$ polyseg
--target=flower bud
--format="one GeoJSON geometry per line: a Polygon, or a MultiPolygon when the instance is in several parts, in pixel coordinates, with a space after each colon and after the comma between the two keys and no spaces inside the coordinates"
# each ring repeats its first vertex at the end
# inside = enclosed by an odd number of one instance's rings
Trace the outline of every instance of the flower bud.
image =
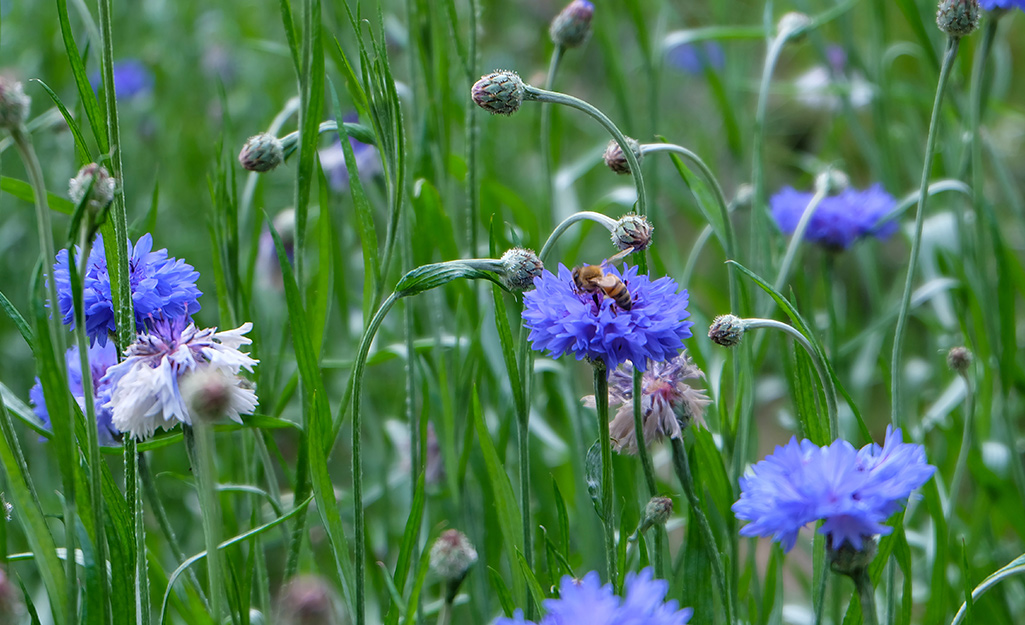
{"type": "Polygon", "coordinates": [[[733,203],[734,207],[744,207],[750,205],[754,197],[754,188],[752,184],[744,183],[738,186],[735,192],[733,203]]]}
{"type": "Polygon", "coordinates": [[[82,203],[88,190],[90,195],[88,206],[90,210],[99,211],[107,207],[113,199],[116,184],[114,179],[109,174],[106,168],[95,163],[91,163],[82,167],[76,176],[69,181],[69,196],[76,205],[82,203]]]}
{"type": "Polygon", "coordinates": [[[235,389],[238,383],[238,379],[223,372],[220,368],[208,367],[198,367],[183,376],[180,383],[180,391],[191,416],[209,422],[217,421],[227,414],[232,404],[235,389]]]}
{"type": "Polygon", "coordinates": [[[798,12],[788,12],[782,16],[777,25],[777,36],[783,38],[789,38],[796,35],[800,35],[803,30],[811,25],[811,19],[805,14],[798,12]]]}
{"type": "Polygon", "coordinates": [[[303,575],[295,578],[285,587],[279,599],[278,605],[279,623],[286,625],[332,625],[338,623],[335,608],[335,596],[333,591],[326,580],[316,575],[303,575]]]}
{"type": "Polygon", "coordinates": [[[643,532],[654,526],[661,526],[665,524],[671,516],[673,509],[673,503],[671,499],[667,497],[654,497],[646,504],[642,523],[637,532],[643,532]]]}
{"type": "MultiPolygon", "coordinates": [[[[614,172],[618,174],[630,174],[630,166],[623,150],[616,140],[611,140],[604,153],[603,158],[606,165],[614,172]]],[[[643,156],[639,142],[631,138],[627,137],[627,142],[639,162],[642,160],[643,156]]]]}
{"type": "Polygon", "coordinates": [[[484,76],[475,83],[471,90],[472,99],[477,105],[493,114],[511,115],[517,111],[522,103],[526,87],[521,78],[514,72],[506,70],[498,70],[484,76]]]}
{"type": "Polygon", "coordinates": [[[834,169],[829,169],[816,176],[815,183],[816,191],[824,191],[826,195],[831,195],[836,194],[848,188],[850,183],[850,179],[844,172],[834,169]]]}
{"type": "Polygon", "coordinates": [[[938,5],[936,21],[938,26],[941,31],[953,37],[963,37],[969,35],[978,28],[980,11],[978,0],[940,0],[938,5]]]}
{"type": "Polygon", "coordinates": [[[709,338],[718,345],[726,347],[733,347],[740,343],[740,341],[746,329],[746,324],[744,320],[731,314],[717,316],[713,321],[708,332],[709,338]]]}
{"type": "Polygon", "coordinates": [[[521,248],[511,248],[502,256],[501,260],[503,267],[502,278],[507,288],[513,291],[524,291],[533,288],[535,278],[541,276],[544,267],[542,262],[532,250],[521,248]]]}
{"type": "Polygon", "coordinates": [[[946,359],[948,367],[960,375],[965,375],[973,360],[973,353],[964,346],[959,346],[951,349],[948,353],[946,359]]]}
{"type": "Polygon", "coordinates": [[[442,533],[432,546],[430,553],[430,565],[432,570],[446,581],[458,583],[465,577],[470,567],[477,561],[478,557],[476,550],[465,535],[457,530],[451,529],[442,533]]]}
{"type": "Polygon", "coordinates": [[[281,140],[267,133],[260,133],[249,138],[244,145],[239,155],[239,161],[246,170],[256,172],[268,172],[279,166],[284,160],[284,149],[281,140]]]}
{"type": "Polygon", "coordinates": [[[573,0],[553,20],[549,31],[552,40],[556,45],[566,48],[578,47],[586,41],[591,31],[590,25],[594,10],[594,5],[586,0],[573,0]]]}
{"type": "Polygon", "coordinates": [[[832,544],[831,536],[827,536],[827,556],[831,568],[833,572],[853,577],[859,574],[871,563],[877,552],[877,541],[875,537],[863,537],[862,549],[855,549],[848,540],[844,540],[839,549],[835,549],[832,544]]]}
{"type": "Polygon", "coordinates": [[[17,81],[10,80],[0,76],[0,129],[13,130],[22,126],[27,118],[29,113],[30,99],[24,92],[22,84],[17,81]]]}
{"type": "Polygon", "coordinates": [[[630,213],[620,218],[611,234],[611,240],[618,249],[640,251],[646,249],[650,246],[653,229],[652,225],[644,216],[630,213]]]}

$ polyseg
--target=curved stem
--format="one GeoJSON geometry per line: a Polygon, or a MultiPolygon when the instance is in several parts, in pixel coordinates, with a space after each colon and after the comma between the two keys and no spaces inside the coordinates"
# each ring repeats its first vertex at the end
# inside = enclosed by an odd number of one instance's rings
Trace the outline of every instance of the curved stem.
{"type": "Polygon", "coordinates": [[[686,448],[681,437],[671,439],[674,469],[687,497],[693,518],[697,523],[703,539],[703,543],[707,551],[719,589],[726,614],[726,623],[734,624],[731,589],[728,577],[725,575],[720,553],[709,523],[702,510],[700,502],[695,490],[693,478],[690,471],[686,448]]]}
{"type": "Polygon", "coordinates": [[[830,433],[831,438],[835,439],[838,435],[838,424],[836,392],[831,378],[827,373],[824,364],[808,339],[802,333],[786,323],[770,319],[750,318],[744,320],[747,329],[768,328],[780,330],[788,334],[806,350],[814,366],[822,384],[826,398],[830,433]]]}
{"type": "Polygon", "coordinates": [[[637,213],[641,215],[647,215],[647,199],[639,160],[624,135],[614,123],[600,110],[587,102],[578,98],[557,92],[540,89],[529,85],[525,85],[524,99],[565,105],[585,112],[597,121],[611,134],[622,150],[632,173],[637,191],[637,213]]]}
{"type": "MultiPolygon", "coordinates": [[[[547,209],[549,215],[554,215],[554,194],[552,170],[551,137],[551,124],[552,108],[548,106],[541,106],[540,129],[541,160],[542,168],[542,178],[545,197],[544,205],[547,209]]],[[[553,89],[556,74],[565,49],[563,46],[557,44],[552,54],[544,89],[549,90],[553,89]]]]}
{"type": "MultiPolygon", "coordinates": [[[[633,375],[632,408],[638,453],[642,467],[649,498],[658,497],[657,483],[652,459],[648,450],[644,434],[642,410],[643,390],[643,373],[634,366],[633,375]]],[[[653,528],[656,538],[654,547],[655,551],[653,560],[655,567],[655,578],[664,579],[664,564],[661,546],[661,539],[664,528],[660,523],[653,528]]]]}
{"type": "Polygon", "coordinates": [[[611,439],[609,421],[608,385],[607,372],[604,366],[594,366],[594,385],[597,416],[599,427],[599,444],[601,456],[601,506],[607,570],[609,580],[614,588],[618,587],[616,541],[615,536],[616,526],[614,518],[611,439]]]}
{"type": "Polygon", "coordinates": [[[756,252],[761,248],[762,234],[765,230],[764,213],[767,205],[765,175],[765,136],[767,112],[767,105],[772,76],[780,54],[786,41],[784,37],[776,37],[771,40],[763,66],[756,111],[753,144],[754,159],[752,173],[752,182],[754,189],[754,195],[752,205],[751,243],[749,251],[756,259],[762,260],[756,252]]]}
{"type": "Polygon", "coordinates": [[[580,211],[568,217],[556,227],[546,241],[539,254],[539,258],[543,263],[559,238],[571,225],[579,221],[588,220],[596,221],[611,232],[616,228],[617,221],[603,214],[591,211],[580,211]]]}
{"type": "Polygon", "coordinates": [[[928,194],[928,180],[932,166],[942,100],[949,75],[958,51],[959,41],[958,37],[950,37],[942,64],[929,127],[915,222],[915,230],[906,280],[895,332],[891,366],[891,420],[894,426],[901,426],[901,361],[903,341],[909,311],[915,272],[917,268],[923,230],[924,216],[928,194]]]}

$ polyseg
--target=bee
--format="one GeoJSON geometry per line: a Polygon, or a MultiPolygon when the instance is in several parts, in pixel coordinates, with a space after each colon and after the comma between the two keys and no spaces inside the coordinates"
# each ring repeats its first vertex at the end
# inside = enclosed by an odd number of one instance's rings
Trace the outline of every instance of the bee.
{"type": "Polygon", "coordinates": [[[572,269],[572,276],[575,286],[579,291],[594,294],[596,304],[598,304],[597,293],[599,289],[607,296],[613,299],[618,306],[626,312],[632,309],[632,297],[625,283],[619,277],[604,272],[601,266],[595,265],[585,265],[572,269]]]}

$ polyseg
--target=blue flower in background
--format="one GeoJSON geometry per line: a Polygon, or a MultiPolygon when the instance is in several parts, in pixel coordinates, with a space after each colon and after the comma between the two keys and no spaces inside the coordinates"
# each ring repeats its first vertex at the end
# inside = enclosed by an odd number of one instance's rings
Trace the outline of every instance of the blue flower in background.
{"type": "Polygon", "coordinates": [[[725,55],[722,47],[717,41],[707,41],[692,43],[682,43],[667,50],[666,55],[667,62],[670,66],[692,75],[703,75],[706,69],[721,70],[725,65],[725,55]]]}
{"type": "MultiPolygon", "coordinates": [[[[107,370],[117,363],[117,353],[113,342],[102,345],[94,345],[89,348],[89,360],[92,376],[94,401],[100,445],[116,445],[120,433],[112,424],[112,411],[104,405],[110,400],[111,386],[108,381],[102,381],[107,370]]],[[[71,346],[66,353],[66,363],[69,385],[72,394],[81,409],[85,412],[85,399],[79,350],[77,346],[71,346]]],[[[50,428],[51,423],[40,380],[36,377],[36,382],[29,392],[30,399],[34,405],[34,412],[46,428],[50,428]]]]}
{"type": "MultiPolygon", "coordinates": [[[[129,99],[147,93],[152,90],[154,82],[153,75],[143,63],[136,59],[128,59],[121,61],[115,62],[113,67],[115,96],[119,99],[129,99]]],[[[102,85],[102,79],[100,70],[95,70],[90,75],[90,82],[94,90],[98,93],[102,85]]]]}
{"type": "Polygon", "coordinates": [[[592,294],[576,289],[570,270],[560,263],[558,277],[546,270],[534,282],[536,289],[524,294],[523,318],[534,350],[546,350],[554,358],[570,352],[579,360],[586,358],[603,361],[610,372],[629,359],[639,370],[644,371],[648,361],[661,362],[674,357],[683,346],[683,340],[692,336],[690,329],[693,323],[685,320],[689,316],[687,291],[678,292],[678,284],[670,278],[665,277],[652,281],[649,276],[637,273],[637,267],[624,266],[622,273],[613,266],[603,265],[604,271],[623,280],[632,299],[631,310],[624,310],[600,290],[592,294]]]}
{"type": "MultiPolygon", "coordinates": [[[[668,590],[668,582],[652,579],[652,572],[649,568],[637,573],[628,573],[625,584],[626,596],[622,599],[614,595],[610,584],[601,585],[598,574],[592,571],[579,580],[566,576],[561,580],[559,598],[544,600],[544,607],[547,612],[538,625],[645,625],[687,625],[693,611],[689,608],[679,609],[676,600],[663,602],[668,590]]],[[[495,625],[525,625],[533,622],[525,621],[518,610],[514,619],[499,618],[495,625]]]]}
{"type": "MultiPolygon", "coordinates": [[[[169,256],[166,249],[152,252],[152,237],[147,232],[134,246],[128,242],[131,287],[137,331],[141,331],[148,319],[160,317],[174,318],[181,316],[189,317],[200,309],[198,299],[202,294],[195,285],[199,275],[189,264],[169,256]]],[[[116,330],[110,283],[102,237],[97,234],[92,247],[84,278],[84,296],[86,331],[91,340],[102,345],[106,343],[108,333],[116,330]]],[[[67,249],[57,253],[57,261],[53,267],[59,306],[65,324],[74,327],[74,319],[67,249]]],[[[76,261],[81,251],[76,247],[76,261]]]]}
{"type": "Polygon", "coordinates": [[[882,524],[894,513],[900,509],[913,490],[923,485],[934,473],[935,467],[928,465],[922,445],[903,443],[901,430],[888,427],[883,447],[871,444],[858,451],[849,443],[839,439],[829,446],[819,447],[807,439],[799,442],[794,438],[784,447],[777,446],[774,453],[757,463],[740,479],[741,497],[732,507],[738,519],[752,521],[739,531],[744,536],[771,536],[788,552],[795,544],[799,530],[810,522],[825,520],[819,531],[827,536],[833,549],[838,549],[846,542],[856,550],[861,550],[863,541],[877,534],[889,534],[893,529],[882,524]]]}
{"type": "Polygon", "coordinates": [[[980,8],[990,11],[997,9],[1010,9],[1017,8],[1025,11],[1025,0],[979,0],[980,8]]]}
{"type": "MultiPolygon", "coordinates": [[[[349,175],[344,156],[344,152],[341,142],[336,140],[330,147],[320,150],[319,155],[322,168],[326,174],[331,188],[337,192],[348,190],[349,175]]],[[[379,155],[375,146],[363,143],[349,136],[349,141],[352,148],[356,166],[361,180],[377,174],[382,171],[379,155]]],[[[344,123],[358,123],[358,114],[353,113],[343,116],[344,123]]]]}
{"type": "MultiPolygon", "coordinates": [[[[884,190],[878,183],[863,191],[849,188],[834,196],[824,198],[815,211],[805,232],[805,239],[833,249],[846,249],[858,238],[871,235],[884,240],[897,230],[897,222],[883,220],[896,206],[896,200],[884,190]]],[[[790,187],[785,187],[772,197],[770,201],[772,215],[780,229],[788,235],[794,232],[814,194],[810,192],[800,192],[790,187]]]]}

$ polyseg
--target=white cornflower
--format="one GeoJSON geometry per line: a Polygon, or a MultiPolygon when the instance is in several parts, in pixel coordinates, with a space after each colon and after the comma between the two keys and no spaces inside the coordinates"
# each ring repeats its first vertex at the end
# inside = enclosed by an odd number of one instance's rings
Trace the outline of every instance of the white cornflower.
{"type": "Polygon", "coordinates": [[[236,329],[217,333],[215,328],[199,330],[184,317],[169,321],[164,319],[151,322],[148,332],[139,335],[135,343],[128,347],[124,361],[108,369],[104,379],[111,383],[113,390],[108,405],[112,411],[112,421],[119,430],[141,440],[152,436],[157,429],[170,429],[179,422],[192,425],[192,414],[181,388],[183,378],[187,376],[200,381],[218,375],[229,381],[232,388],[224,404],[224,414],[241,424],[240,414],[250,414],[259,402],[249,383],[237,376],[242,367],[251,373],[258,361],[239,351],[239,347],[252,342],[244,336],[253,326],[248,322],[236,329]]]}

